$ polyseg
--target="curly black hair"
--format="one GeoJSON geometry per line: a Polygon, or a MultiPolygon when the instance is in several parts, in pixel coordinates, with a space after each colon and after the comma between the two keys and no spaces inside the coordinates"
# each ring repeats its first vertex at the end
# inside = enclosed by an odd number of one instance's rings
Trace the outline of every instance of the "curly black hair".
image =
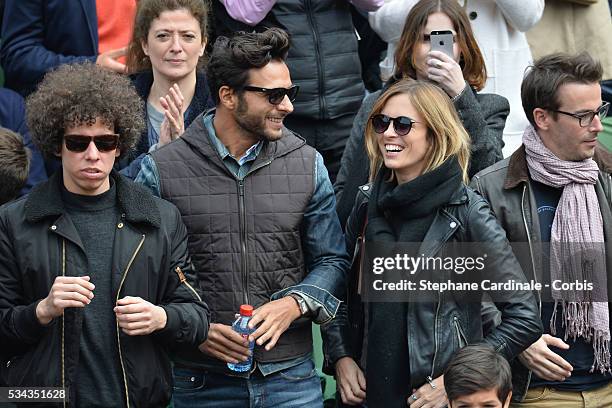
{"type": "Polygon", "coordinates": [[[84,125],[92,126],[97,119],[120,135],[119,148],[121,157],[127,154],[136,145],[145,127],[143,106],[143,102],[127,78],[90,63],[65,65],[46,75],[36,91],[26,99],[27,121],[33,142],[46,158],[53,158],[60,152],[65,130],[72,127],[84,125]]]}

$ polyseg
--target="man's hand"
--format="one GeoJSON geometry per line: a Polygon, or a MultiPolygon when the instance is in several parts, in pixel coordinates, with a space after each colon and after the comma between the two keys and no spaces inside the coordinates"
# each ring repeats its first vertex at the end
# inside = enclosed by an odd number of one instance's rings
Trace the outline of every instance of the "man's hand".
{"type": "Polygon", "coordinates": [[[301,312],[296,300],[290,296],[285,296],[283,298],[269,302],[253,311],[253,316],[248,324],[250,328],[255,328],[258,324],[259,326],[249,337],[250,341],[256,340],[256,343],[261,346],[267,342],[265,349],[269,351],[275,346],[279,338],[289,326],[292,322],[301,316],[301,312]]]}
{"type": "Polygon", "coordinates": [[[117,322],[124,333],[131,336],[143,335],[147,335],[155,331],[163,329],[166,325],[167,317],[165,310],[161,307],[155,305],[139,297],[133,297],[127,296],[117,301],[117,306],[113,309],[116,315],[117,322]]]}
{"type": "Polygon", "coordinates": [[[237,363],[247,361],[250,354],[248,346],[248,340],[243,338],[242,336],[233,330],[231,326],[211,322],[208,334],[207,340],[199,346],[200,351],[222,361],[236,364],[237,363]]]}
{"type": "Polygon", "coordinates": [[[547,334],[545,334],[525,350],[518,356],[521,363],[534,372],[540,378],[549,381],[563,381],[571,375],[573,368],[569,363],[557,354],[550,350],[549,345],[563,349],[569,349],[569,345],[559,338],[547,334]]]}
{"type": "Polygon", "coordinates": [[[126,65],[116,60],[119,58],[126,55],[127,51],[127,47],[123,47],[123,48],[106,51],[106,52],[99,54],[96,60],[96,64],[111,70],[118,73],[122,74],[126,73],[127,69],[126,65]]]}
{"type": "Polygon", "coordinates": [[[185,132],[184,121],[184,113],[186,109],[184,105],[184,98],[178,85],[179,84],[174,84],[169,90],[168,95],[161,97],[159,101],[164,111],[164,120],[163,120],[160,128],[159,145],[160,147],[181,136],[185,132]]]}
{"type": "Polygon", "coordinates": [[[413,394],[407,398],[407,405],[411,408],[441,408],[448,405],[448,401],[444,386],[443,375],[433,380],[435,387],[434,389],[431,384],[427,383],[423,385],[417,390],[413,390],[413,394]]]}
{"type": "Polygon", "coordinates": [[[358,405],[363,403],[366,397],[366,381],[363,372],[356,363],[352,357],[342,357],[336,362],[335,366],[337,386],[343,403],[349,405],[358,405]]]}
{"type": "Polygon", "coordinates": [[[63,315],[65,309],[71,307],[84,307],[90,303],[94,296],[93,291],[95,287],[90,281],[90,276],[75,277],[60,276],[56,277],[47,297],[38,303],[36,310],[36,316],[40,323],[44,325],[49,324],[55,318],[63,315]]]}

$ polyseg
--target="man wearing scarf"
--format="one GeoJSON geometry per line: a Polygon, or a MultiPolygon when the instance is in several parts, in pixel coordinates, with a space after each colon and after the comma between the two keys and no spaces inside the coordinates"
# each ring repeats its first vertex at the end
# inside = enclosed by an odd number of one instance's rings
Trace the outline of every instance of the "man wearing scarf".
{"type": "Polygon", "coordinates": [[[602,66],[585,52],[577,55],[553,54],[537,60],[525,76],[521,91],[523,107],[531,124],[524,132],[522,146],[510,157],[478,173],[472,181],[472,186],[486,197],[511,242],[525,246],[528,256],[518,256],[527,277],[551,286],[537,294],[545,333],[513,362],[513,407],[612,407],[612,378],[610,362],[610,311],[612,251],[609,247],[612,235],[611,188],[612,154],[597,142],[597,134],[603,130],[601,121],[607,114],[609,104],[602,101],[599,82],[602,76],[602,66]],[[558,290],[559,284],[552,286],[554,281],[586,283],[592,285],[571,290],[558,290]]]}

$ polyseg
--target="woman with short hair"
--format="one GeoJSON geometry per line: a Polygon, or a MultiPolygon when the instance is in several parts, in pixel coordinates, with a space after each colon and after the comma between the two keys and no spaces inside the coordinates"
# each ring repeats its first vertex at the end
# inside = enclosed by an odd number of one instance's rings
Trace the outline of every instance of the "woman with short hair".
{"type": "Polygon", "coordinates": [[[388,88],[376,101],[366,123],[365,144],[370,163],[370,184],[361,187],[347,225],[347,248],[355,248],[354,262],[350,272],[346,306],[342,306],[335,320],[322,328],[327,369],[334,369],[343,403],[353,405],[364,403],[370,407],[444,407],[447,402],[442,375],[455,350],[470,343],[486,342],[508,359],[512,359],[540,337],[541,327],[537,305],[531,290],[508,290],[494,300],[501,313],[501,324],[486,332],[481,316],[481,291],[469,300],[461,291],[421,293],[418,289],[405,293],[390,291],[377,292],[372,276],[384,282],[402,282],[406,279],[416,283],[423,279],[433,282],[458,279],[453,271],[419,269],[415,275],[389,270],[379,274],[362,261],[361,255],[372,256],[373,248],[388,250],[393,257],[401,252],[410,257],[436,258],[449,256],[447,250],[457,244],[472,244],[469,253],[454,254],[461,257],[486,254],[482,273],[477,270],[459,271],[461,279],[476,283],[485,278],[495,282],[525,282],[524,274],[486,201],[466,185],[470,155],[470,140],[449,98],[441,88],[428,82],[408,80],[400,81],[388,88]],[[360,242],[370,242],[370,250],[361,248],[360,242]]]}

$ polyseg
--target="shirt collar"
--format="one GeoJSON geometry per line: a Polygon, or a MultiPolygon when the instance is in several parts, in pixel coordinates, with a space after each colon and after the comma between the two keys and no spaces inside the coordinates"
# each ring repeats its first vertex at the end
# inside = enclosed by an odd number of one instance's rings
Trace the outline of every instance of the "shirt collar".
{"type": "Polygon", "coordinates": [[[228,156],[235,160],[240,166],[249,161],[255,160],[260,152],[263,145],[261,140],[249,148],[242,157],[238,159],[231,155],[231,154],[227,148],[219,139],[216,135],[213,123],[214,116],[214,112],[211,112],[203,117],[204,124],[208,132],[210,140],[213,145],[219,154],[222,160],[225,160],[228,156]]]}

